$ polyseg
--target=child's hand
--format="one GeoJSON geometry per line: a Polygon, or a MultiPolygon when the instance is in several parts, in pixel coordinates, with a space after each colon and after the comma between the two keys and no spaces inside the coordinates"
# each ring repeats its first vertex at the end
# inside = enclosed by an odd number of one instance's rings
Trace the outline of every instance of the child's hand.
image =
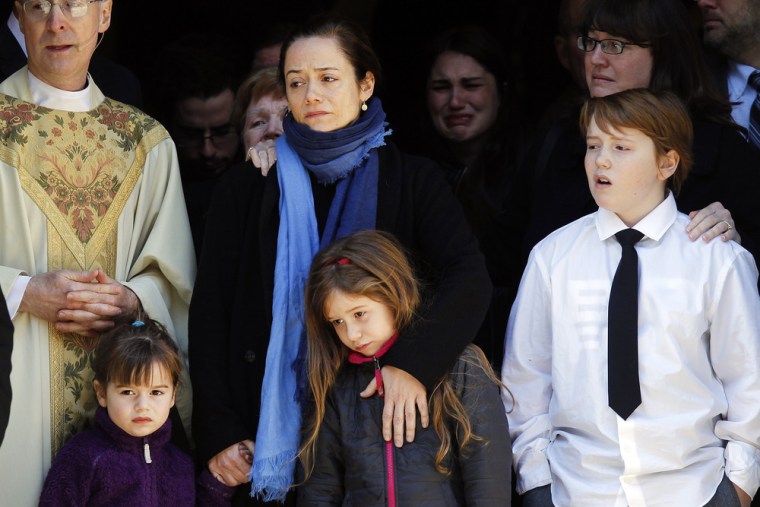
{"type": "Polygon", "coordinates": [[[253,441],[249,440],[244,440],[225,449],[212,458],[208,463],[209,470],[216,479],[228,486],[233,487],[249,482],[248,474],[251,468],[252,456],[254,445],[253,441]],[[247,453],[249,450],[251,454],[250,461],[248,461],[241,450],[240,446],[244,447],[247,453]]]}
{"type": "MultiPolygon", "coordinates": [[[[385,393],[384,398],[385,402],[383,412],[383,438],[387,441],[393,440],[396,447],[402,447],[404,442],[404,434],[407,442],[412,442],[415,436],[417,408],[419,409],[422,427],[427,429],[429,422],[429,417],[425,387],[415,378],[403,370],[390,366],[386,366],[381,369],[385,393]],[[406,424],[406,431],[403,430],[406,424]]],[[[363,392],[359,393],[361,397],[366,398],[371,396],[377,391],[376,382],[374,378],[363,392]]]]}

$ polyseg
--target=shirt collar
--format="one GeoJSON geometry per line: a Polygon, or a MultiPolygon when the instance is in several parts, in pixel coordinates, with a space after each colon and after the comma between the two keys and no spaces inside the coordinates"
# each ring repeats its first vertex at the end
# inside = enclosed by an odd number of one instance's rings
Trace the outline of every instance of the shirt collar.
{"type": "MultiPolygon", "coordinates": [[[[659,241],[665,233],[675,221],[678,212],[672,192],[667,189],[667,196],[662,202],[636,224],[632,227],[654,241],[659,241]]],[[[623,229],[628,228],[614,212],[607,210],[603,208],[599,208],[596,215],[596,226],[600,241],[604,241],[623,229]]]]}
{"type": "Polygon", "coordinates": [[[739,101],[749,86],[748,81],[751,74],[756,70],[754,67],[737,62],[733,60],[729,60],[728,65],[728,87],[731,101],[739,101]]]}

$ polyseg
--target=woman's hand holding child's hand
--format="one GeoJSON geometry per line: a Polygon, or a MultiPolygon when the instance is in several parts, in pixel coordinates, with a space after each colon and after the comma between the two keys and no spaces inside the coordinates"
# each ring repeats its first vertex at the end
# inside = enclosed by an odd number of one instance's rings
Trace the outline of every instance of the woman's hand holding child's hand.
{"type": "MultiPolygon", "coordinates": [[[[390,366],[383,366],[382,373],[384,391],[383,430],[383,437],[386,441],[393,440],[396,447],[403,447],[405,433],[407,442],[414,442],[416,423],[416,412],[419,408],[422,427],[427,428],[429,424],[429,415],[425,387],[414,377],[403,370],[390,366]],[[403,430],[406,424],[406,431],[403,430]]],[[[374,378],[359,396],[367,398],[375,394],[377,390],[376,382],[374,378]]]]}
{"type": "Polygon", "coordinates": [[[246,440],[232,445],[216,455],[208,462],[208,466],[211,473],[215,478],[228,486],[233,487],[249,482],[248,474],[250,471],[253,458],[254,446],[254,442],[250,440],[246,440]]]}

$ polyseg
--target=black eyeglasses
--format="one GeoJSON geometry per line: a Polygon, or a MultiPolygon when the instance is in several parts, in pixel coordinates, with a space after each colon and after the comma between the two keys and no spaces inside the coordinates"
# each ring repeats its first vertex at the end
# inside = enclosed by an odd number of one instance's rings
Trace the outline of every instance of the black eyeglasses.
{"type": "Polygon", "coordinates": [[[599,44],[603,52],[607,54],[617,55],[622,53],[626,46],[632,45],[646,48],[647,47],[651,47],[651,44],[642,43],[626,42],[614,39],[609,39],[599,40],[586,36],[580,35],[577,39],[577,47],[586,52],[591,52],[595,50],[597,44],[599,44]]]}
{"type": "Polygon", "coordinates": [[[208,129],[209,134],[206,135],[207,130],[180,126],[175,126],[173,136],[175,142],[178,146],[200,150],[208,139],[216,148],[222,148],[238,142],[237,131],[229,124],[225,125],[208,129]]]}

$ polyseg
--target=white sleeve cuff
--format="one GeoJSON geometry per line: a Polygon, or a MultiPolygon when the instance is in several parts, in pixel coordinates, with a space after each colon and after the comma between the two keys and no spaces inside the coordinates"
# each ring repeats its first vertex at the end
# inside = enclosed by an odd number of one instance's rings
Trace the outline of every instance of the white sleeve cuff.
{"type": "Polygon", "coordinates": [[[726,473],[728,479],[747,493],[750,497],[754,497],[757,490],[760,485],[760,450],[748,444],[735,441],[728,441],[724,452],[726,473]]]}
{"type": "Polygon", "coordinates": [[[547,440],[543,445],[539,445],[540,449],[533,449],[526,452],[519,457],[519,461],[515,463],[516,481],[516,492],[521,495],[527,491],[552,483],[550,467],[545,452],[547,440]]]}
{"type": "Polygon", "coordinates": [[[13,319],[18,311],[22,299],[28,284],[31,279],[31,276],[19,275],[12,285],[10,290],[6,297],[6,303],[10,317],[13,319]]]}

